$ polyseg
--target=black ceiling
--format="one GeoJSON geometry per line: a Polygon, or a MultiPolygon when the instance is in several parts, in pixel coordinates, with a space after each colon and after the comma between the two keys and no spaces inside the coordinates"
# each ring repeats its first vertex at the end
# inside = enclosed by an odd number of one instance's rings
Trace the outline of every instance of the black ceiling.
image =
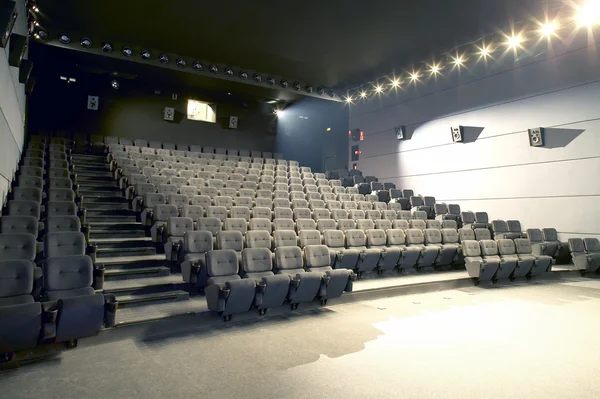
{"type": "Polygon", "coordinates": [[[151,47],[189,56],[256,70],[338,88],[361,83],[421,60],[509,25],[511,21],[543,16],[550,0],[244,0],[152,0],[37,0],[41,23],[51,30],[72,31],[116,41],[151,47]]]}

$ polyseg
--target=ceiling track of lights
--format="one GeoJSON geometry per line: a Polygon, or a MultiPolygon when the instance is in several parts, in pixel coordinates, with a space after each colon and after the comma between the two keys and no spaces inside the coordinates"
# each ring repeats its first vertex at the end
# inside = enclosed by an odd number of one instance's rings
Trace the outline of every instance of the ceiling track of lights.
{"type": "Polygon", "coordinates": [[[51,34],[45,30],[43,36],[39,34],[39,30],[29,30],[32,37],[41,42],[71,49],[77,49],[92,53],[143,63],[154,62],[171,69],[184,70],[209,76],[215,76],[222,79],[239,81],[248,84],[287,91],[327,100],[341,102],[342,100],[333,89],[320,86],[315,87],[309,83],[302,83],[297,80],[288,80],[284,78],[243,68],[236,68],[217,63],[199,60],[192,60],[183,56],[170,53],[164,53],[149,49],[118,44],[107,41],[94,41],[90,36],[78,35],[61,31],[56,34],[51,34]]]}
{"type": "Polygon", "coordinates": [[[493,58],[495,54],[501,51],[514,53],[516,58],[519,52],[527,52],[526,46],[527,42],[534,42],[533,37],[539,39],[537,44],[544,40],[550,43],[552,39],[558,37],[558,32],[573,28],[577,30],[585,29],[589,31],[600,24],[600,0],[587,0],[582,7],[575,7],[571,16],[567,18],[546,19],[545,22],[537,22],[533,24],[523,24],[524,28],[519,32],[515,32],[513,28],[510,34],[500,31],[487,36],[487,38],[497,35],[497,39],[481,40],[458,46],[454,49],[437,57],[438,61],[426,61],[416,64],[420,66],[406,69],[406,73],[399,75],[388,75],[362,85],[347,90],[343,98],[346,104],[352,104],[356,101],[377,97],[387,91],[397,90],[409,85],[415,85],[428,78],[435,78],[452,71],[468,70],[468,63],[484,62],[493,58]]]}

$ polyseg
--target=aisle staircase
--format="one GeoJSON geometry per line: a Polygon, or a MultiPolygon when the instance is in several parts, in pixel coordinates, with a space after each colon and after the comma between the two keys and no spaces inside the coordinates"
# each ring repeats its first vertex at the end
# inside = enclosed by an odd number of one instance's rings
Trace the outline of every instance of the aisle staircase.
{"type": "Polygon", "coordinates": [[[117,327],[130,324],[186,315],[190,315],[207,308],[203,297],[191,298],[185,288],[182,278],[177,269],[166,261],[164,254],[159,254],[144,228],[138,220],[138,215],[133,211],[114,178],[104,156],[95,155],[73,154],[73,163],[80,195],[84,198],[83,203],[87,213],[87,219],[90,229],[90,244],[97,244],[97,263],[104,265],[106,269],[104,287],[104,294],[115,294],[120,303],[117,313],[117,327]]]}

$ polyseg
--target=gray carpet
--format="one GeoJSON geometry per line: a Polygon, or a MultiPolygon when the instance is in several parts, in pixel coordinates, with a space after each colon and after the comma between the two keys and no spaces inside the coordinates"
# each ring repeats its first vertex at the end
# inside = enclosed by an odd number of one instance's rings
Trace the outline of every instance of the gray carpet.
{"type": "Polygon", "coordinates": [[[598,338],[600,306],[600,280],[575,279],[551,284],[519,284],[510,287],[472,288],[359,302],[306,311],[301,314],[267,317],[259,321],[224,324],[218,329],[203,327],[190,318],[178,322],[178,328],[150,325],[113,332],[108,336],[82,341],[79,348],[64,352],[57,358],[0,374],[1,397],[13,399],[28,398],[170,398],[458,398],[462,399],[505,398],[594,398],[600,396],[600,342],[598,338]]]}

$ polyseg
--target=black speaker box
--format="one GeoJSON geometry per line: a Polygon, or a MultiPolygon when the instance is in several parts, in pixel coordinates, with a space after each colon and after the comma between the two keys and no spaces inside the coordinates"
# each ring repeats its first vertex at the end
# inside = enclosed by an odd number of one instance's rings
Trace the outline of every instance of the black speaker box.
{"type": "Polygon", "coordinates": [[[18,15],[15,1],[0,1],[0,33],[2,36],[0,42],[0,47],[5,48],[9,40],[13,28],[18,15]]]}
{"type": "Polygon", "coordinates": [[[538,127],[540,128],[536,128],[528,129],[528,133],[530,146],[537,147],[545,146],[544,145],[544,128],[538,127]]]}
{"type": "Polygon", "coordinates": [[[29,83],[28,82],[33,69],[33,62],[29,60],[23,60],[19,68],[19,82],[25,84],[29,83]]]}
{"type": "Polygon", "coordinates": [[[28,38],[24,36],[17,34],[12,33],[10,37],[9,63],[10,66],[15,67],[19,67],[25,55],[26,51],[28,47],[28,38]]]}

